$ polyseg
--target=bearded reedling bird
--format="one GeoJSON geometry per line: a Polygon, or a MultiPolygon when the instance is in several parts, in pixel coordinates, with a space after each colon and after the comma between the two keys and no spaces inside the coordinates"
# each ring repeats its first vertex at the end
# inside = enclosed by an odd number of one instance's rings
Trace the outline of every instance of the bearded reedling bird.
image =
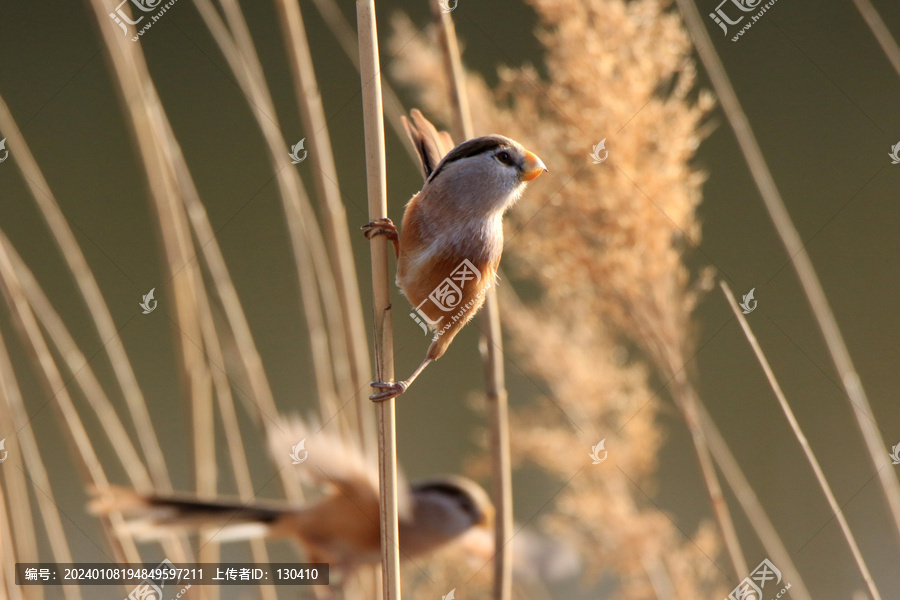
{"type": "Polygon", "coordinates": [[[371,387],[382,390],[369,397],[374,401],[383,401],[403,393],[427,365],[441,357],[460,329],[476,314],[483,304],[487,290],[495,283],[503,246],[502,215],[519,199],[527,184],[548,170],[538,157],[513,140],[499,135],[490,135],[471,139],[454,147],[449,134],[439,131],[415,108],[411,113],[412,120],[403,119],[407,133],[419,155],[425,184],[406,206],[400,235],[390,218],[381,218],[362,227],[367,239],[383,234],[393,243],[397,260],[396,283],[415,309],[414,319],[433,330],[435,334],[424,360],[408,379],[397,382],[373,382],[371,387]]]}
{"type": "MultiPolygon", "coordinates": [[[[301,419],[279,421],[269,437],[269,446],[277,465],[296,473],[300,480],[326,487],[327,491],[318,499],[300,507],[270,502],[208,501],[186,496],[164,496],[145,494],[114,486],[109,493],[95,493],[89,508],[95,515],[119,511],[124,515],[124,529],[139,540],[157,540],[173,534],[213,531],[215,540],[222,542],[262,537],[293,539],[301,545],[309,562],[326,562],[346,575],[360,565],[377,564],[380,560],[379,493],[377,466],[353,442],[307,426],[301,419]],[[306,440],[307,457],[300,466],[292,464],[288,450],[300,439],[306,440]]],[[[459,476],[444,476],[408,484],[401,478],[399,533],[401,556],[408,558],[426,554],[452,542],[457,543],[470,555],[489,560],[493,552],[492,528],[494,509],[486,492],[473,481],[459,476]]]]}

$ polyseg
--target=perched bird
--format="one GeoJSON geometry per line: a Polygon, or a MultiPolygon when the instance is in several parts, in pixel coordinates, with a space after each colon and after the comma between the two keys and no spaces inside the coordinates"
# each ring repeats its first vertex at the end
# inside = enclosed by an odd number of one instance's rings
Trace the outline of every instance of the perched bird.
{"type": "Polygon", "coordinates": [[[503,246],[502,215],[519,199],[527,184],[548,170],[540,159],[513,140],[499,135],[490,135],[471,139],[454,147],[448,133],[439,131],[415,108],[411,113],[412,121],[403,118],[407,133],[418,153],[426,184],[406,205],[400,234],[390,219],[384,218],[362,226],[367,239],[383,234],[393,243],[397,260],[396,284],[414,307],[413,318],[435,332],[424,360],[408,379],[397,382],[372,382],[372,387],[382,390],[369,397],[375,401],[383,401],[403,393],[428,364],[442,356],[455,336],[483,305],[486,291],[495,283],[503,246]]]}
{"type": "MultiPolygon", "coordinates": [[[[309,562],[326,562],[346,574],[361,565],[378,563],[380,559],[379,495],[377,466],[352,442],[324,431],[316,433],[301,420],[279,420],[269,437],[270,450],[277,462],[306,482],[323,485],[328,489],[321,497],[300,507],[271,502],[208,501],[186,496],[146,495],[126,488],[114,487],[106,494],[95,493],[89,508],[95,514],[122,512],[125,530],[140,540],[155,540],[174,534],[213,530],[215,541],[222,542],[260,537],[293,539],[301,545],[309,562]],[[300,439],[305,439],[308,458],[300,465],[292,465],[288,449],[300,439]]],[[[429,553],[451,542],[462,543],[467,551],[487,561],[493,553],[492,527],[494,510],[487,493],[473,481],[459,476],[444,476],[408,484],[401,479],[399,499],[399,542],[402,557],[409,558],[429,553]]]]}

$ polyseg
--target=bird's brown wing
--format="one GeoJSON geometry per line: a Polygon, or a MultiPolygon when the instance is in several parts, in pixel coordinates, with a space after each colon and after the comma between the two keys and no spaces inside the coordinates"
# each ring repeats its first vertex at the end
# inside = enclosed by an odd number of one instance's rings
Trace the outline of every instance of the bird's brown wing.
{"type": "Polygon", "coordinates": [[[419,157],[424,178],[428,179],[440,161],[454,146],[452,138],[446,131],[438,131],[432,123],[417,109],[411,109],[411,120],[403,116],[402,120],[408,135],[419,157]]]}
{"type": "MultiPolygon", "coordinates": [[[[309,486],[323,486],[331,491],[352,498],[361,505],[378,504],[379,495],[378,468],[376,460],[362,450],[356,440],[338,430],[336,420],[326,427],[320,427],[313,419],[308,422],[295,415],[290,417],[277,417],[270,421],[268,436],[270,454],[277,467],[301,484],[309,486]],[[304,450],[301,456],[302,463],[294,464],[290,452],[303,439],[304,450]]],[[[399,477],[398,500],[401,516],[409,515],[409,487],[401,470],[399,477]]]]}

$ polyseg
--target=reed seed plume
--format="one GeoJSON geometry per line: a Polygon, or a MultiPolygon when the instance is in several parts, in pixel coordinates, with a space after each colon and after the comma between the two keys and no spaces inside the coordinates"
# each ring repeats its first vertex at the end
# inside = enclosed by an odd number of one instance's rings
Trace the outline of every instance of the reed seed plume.
{"type": "MultiPolygon", "coordinates": [[[[531,189],[508,216],[506,254],[514,276],[540,284],[541,302],[524,305],[507,286],[500,287],[506,324],[519,366],[538,379],[547,400],[513,411],[513,454],[519,462],[535,464],[564,483],[551,512],[540,519],[546,530],[571,543],[584,558],[589,578],[615,577],[617,598],[655,598],[645,557],[661,564],[678,597],[710,597],[724,590],[721,574],[712,561],[720,550],[715,528],[705,522],[687,538],[652,503],[656,459],[664,434],[656,418],[660,402],[649,386],[650,368],[629,355],[628,342],[636,344],[665,383],[683,371],[691,355],[694,331],[690,320],[698,289],[684,263],[684,252],[699,243],[700,227],[695,214],[704,177],[690,165],[701,138],[701,123],[714,103],[708,93],[695,94],[696,78],[689,39],[677,15],[667,11],[665,2],[530,0],[540,22],[538,36],[545,48],[545,71],[530,66],[499,69],[499,84],[492,90],[480,75],[469,72],[467,83],[476,135],[503,133],[540,152],[558,184],[531,189]],[[589,449],[603,438],[620,473],[609,473],[609,465],[579,471],[589,449]],[[590,152],[603,138],[609,154],[605,164],[592,164],[590,152]]],[[[396,17],[392,49],[397,55],[392,74],[412,90],[426,113],[452,123],[439,49],[432,37],[416,36],[408,18],[396,17]]],[[[689,389],[688,377],[678,379],[689,389]]]]}

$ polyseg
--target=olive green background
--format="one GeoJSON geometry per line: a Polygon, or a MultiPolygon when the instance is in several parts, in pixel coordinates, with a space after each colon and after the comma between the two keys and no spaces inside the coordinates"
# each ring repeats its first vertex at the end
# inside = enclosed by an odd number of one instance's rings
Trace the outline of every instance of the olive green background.
{"type": "MultiPolygon", "coordinates": [[[[900,283],[900,169],[886,155],[900,139],[900,81],[850,0],[819,3],[806,0],[780,0],[735,44],[710,21],[706,22],[797,227],[811,255],[874,408],[886,446],[900,443],[898,344],[900,283]]],[[[96,274],[146,396],[177,488],[191,488],[189,418],[176,370],[168,285],[145,179],[91,13],[79,2],[5,0],[0,6],[0,88],[96,274]],[[139,300],[154,286],[160,309],[140,315],[139,300]]],[[[154,80],[197,183],[240,294],[278,402],[283,411],[311,411],[309,354],[281,206],[264,145],[245,101],[190,0],[181,0],[141,39],[154,80]]],[[[704,229],[700,249],[689,254],[691,267],[714,266],[740,295],[755,287],[758,307],[749,318],[849,520],[884,598],[899,598],[898,540],[850,409],[786,253],[776,235],[723,114],[717,108],[709,120],[717,126],[697,152],[696,167],[709,173],[699,214],[704,229]]],[[[766,382],[718,290],[708,295],[696,313],[698,351],[693,362],[703,396],[817,600],[845,600],[864,586],[837,525],[766,382]]],[[[399,454],[409,478],[462,470],[463,461],[475,451],[484,419],[467,400],[482,388],[476,329],[471,326],[398,404],[399,454]]],[[[111,372],[82,301],[17,168],[14,146],[9,160],[0,165],[0,224],[38,277],[103,381],[112,382],[111,372]]],[[[309,1],[301,0],[323,96],[351,229],[367,220],[359,77],[309,1]]],[[[101,531],[84,510],[83,484],[55,417],[56,407],[33,373],[4,307],[0,309],[0,329],[10,345],[77,561],[104,561],[101,531]]],[[[493,82],[499,65],[542,64],[534,11],[521,1],[460,0],[454,15],[467,64],[493,82]]],[[[680,417],[671,409],[660,416],[668,435],[660,455],[659,484],[651,496],[684,533],[711,514],[693,450],[680,417]]],[[[274,7],[268,2],[243,2],[288,143],[307,136],[300,125],[274,7]]],[[[395,218],[422,180],[391,130],[387,131],[389,207],[395,218]]],[[[401,309],[396,311],[397,369],[402,375],[418,364],[428,342],[401,309]]],[[[523,473],[516,480],[516,519],[527,522],[559,488],[523,473]]],[[[430,20],[425,0],[378,0],[383,68],[390,70],[388,14],[405,10],[420,27],[430,20]]],[[[547,400],[545,393],[510,360],[506,362],[512,404],[547,400]]],[[[731,502],[749,564],[767,557],[737,505],[731,502]]],[[[365,240],[353,237],[365,307],[370,306],[368,255],[365,240]]],[[[900,36],[900,12],[893,0],[874,2],[896,38],[900,36]]],[[[262,447],[250,450],[259,487],[270,477],[262,447]]],[[[579,121],[586,153],[600,138],[614,136],[579,121]]],[[[100,453],[113,453],[95,421],[86,419],[100,453]]],[[[598,593],[568,585],[558,598],[596,598],[598,593]]],[[[719,557],[723,586],[735,585],[727,559],[719,557]]],[[[316,156],[297,167],[308,185],[316,156]]],[[[714,0],[697,0],[702,15],[714,10],[714,0]]],[[[119,598],[119,588],[107,588],[93,597],[119,598]]],[[[343,2],[346,18],[355,23],[354,4],[343,2]]],[[[13,455],[0,469],[23,467],[13,455]]],[[[125,476],[112,466],[110,478],[124,484],[125,476]]]]}

